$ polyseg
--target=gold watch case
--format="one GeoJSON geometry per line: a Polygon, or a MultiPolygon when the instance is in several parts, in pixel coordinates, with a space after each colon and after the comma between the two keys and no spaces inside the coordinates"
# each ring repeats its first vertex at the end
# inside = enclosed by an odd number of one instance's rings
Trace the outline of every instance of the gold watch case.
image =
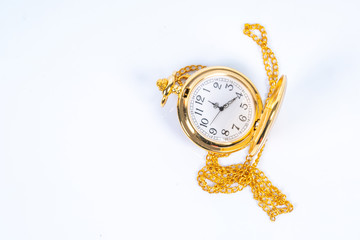
{"type": "Polygon", "coordinates": [[[244,75],[236,70],[226,67],[217,66],[213,67],[207,67],[200,70],[191,75],[184,84],[179,95],[177,107],[179,122],[184,132],[195,144],[208,151],[222,153],[231,153],[242,149],[249,145],[250,145],[249,153],[254,156],[261,148],[265,142],[271,128],[279,110],[285,92],[286,82],[286,77],[282,76],[276,86],[275,90],[264,109],[260,94],[252,82],[244,75]],[[245,86],[250,93],[254,102],[255,109],[255,113],[251,128],[242,138],[231,142],[221,143],[204,138],[195,128],[190,121],[189,111],[189,98],[196,85],[201,81],[207,78],[216,76],[226,76],[231,77],[240,82],[245,86]]]}
{"type": "Polygon", "coordinates": [[[252,156],[256,155],[265,143],[272,127],[275,121],[280,109],[285,93],[287,81],[287,77],[283,75],[278,81],[276,85],[273,93],[266,104],[258,125],[256,130],[254,134],[254,139],[250,142],[249,154],[252,156]]]}
{"type": "Polygon", "coordinates": [[[196,72],[189,77],[185,83],[179,96],[177,107],[180,124],[185,133],[193,142],[207,151],[227,153],[236,151],[244,148],[249,144],[253,137],[256,121],[259,119],[263,109],[263,105],[258,91],[251,81],[243,74],[233,69],[226,67],[216,66],[214,67],[207,67],[196,72]],[[228,76],[242,83],[250,93],[254,102],[254,118],[251,124],[253,127],[240,139],[230,142],[224,142],[220,143],[204,138],[191,123],[189,113],[189,106],[190,96],[196,85],[201,81],[207,78],[215,76],[228,76]]]}

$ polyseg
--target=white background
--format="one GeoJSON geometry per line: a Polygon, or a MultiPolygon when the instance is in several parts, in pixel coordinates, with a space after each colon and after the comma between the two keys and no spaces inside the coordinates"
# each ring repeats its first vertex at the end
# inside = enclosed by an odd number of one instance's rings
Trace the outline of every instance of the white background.
{"type": "MultiPolygon", "coordinates": [[[[0,3],[0,239],[36,240],[93,239],[99,240],[126,239],[359,239],[360,197],[359,151],[360,37],[359,1],[249,1],[84,1],[1,1],[0,3]],[[259,165],[268,177],[288,198],[294,205],[294,212],[280,216],[272,223],[253,198],[249,187],[233,195],[209,194],[201,190],[196,181],[197,171],[204,166],[206,153],[186,138],[179,126],[176,113],[176,97],[172,96],[164,108],[160,107],[161,95],[155,84],[157,79],[169,76],[173,71],[190,64],[221,65],[237,69],[250,78],[265,98],[268,87],[259,47],[242,33],[243,23],[262,23],[268,32],[269,44],[277,56],[281,74],[288,75],[288,86],[284,103],[259,165]]],[[[221,161],[224,165],[243,162],[243,152],[221,161]]]]}

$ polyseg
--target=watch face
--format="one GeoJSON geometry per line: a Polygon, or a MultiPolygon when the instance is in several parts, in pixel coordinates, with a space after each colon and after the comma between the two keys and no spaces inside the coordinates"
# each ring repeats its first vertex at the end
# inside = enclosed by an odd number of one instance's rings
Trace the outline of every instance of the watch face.
{"type": "Polygon", "coordinates": [[[190,120],[195,130],[206,139],[213,142],[224,143],[233,142],[242,138],[250,131],[253,126],[255,119],[255,109],[254,100],[249,91],[242,82],[226,75],[215,75],[203,79],[196,84],[193,90],[190,94],[188,112],[190,120]]]}

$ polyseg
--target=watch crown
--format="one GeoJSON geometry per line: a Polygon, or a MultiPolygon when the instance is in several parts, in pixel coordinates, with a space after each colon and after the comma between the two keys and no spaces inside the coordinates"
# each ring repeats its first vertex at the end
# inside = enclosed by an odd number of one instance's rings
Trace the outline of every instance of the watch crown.
{"type": "Polygon", "coordinates": [[[167,79],[160,79],[157,81],[157,85],[160,90],[161,92],[162,90],[163,97],[161,101],[161,106],[164,106],[166,102],[168,97],[172,92],[175,86],[175,76],[176,72],[175,72],[167,79]]]}
{"type": "Polygon", "coordinates": [[[158,87],[160,91],[164,91],[168,84],[168,80],[166,79],[159,79],[156,84],[158,87]]]}

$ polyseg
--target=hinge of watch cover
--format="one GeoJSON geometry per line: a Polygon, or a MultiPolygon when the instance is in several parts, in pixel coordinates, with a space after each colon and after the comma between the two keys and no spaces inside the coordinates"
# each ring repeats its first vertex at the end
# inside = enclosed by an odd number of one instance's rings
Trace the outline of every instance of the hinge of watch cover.
{"type": "Polygon", "coordinates": [[[254,124],[254,130],[256,130],[257,129],[259,125],[260,119],[257,119],[254,124]]]}

